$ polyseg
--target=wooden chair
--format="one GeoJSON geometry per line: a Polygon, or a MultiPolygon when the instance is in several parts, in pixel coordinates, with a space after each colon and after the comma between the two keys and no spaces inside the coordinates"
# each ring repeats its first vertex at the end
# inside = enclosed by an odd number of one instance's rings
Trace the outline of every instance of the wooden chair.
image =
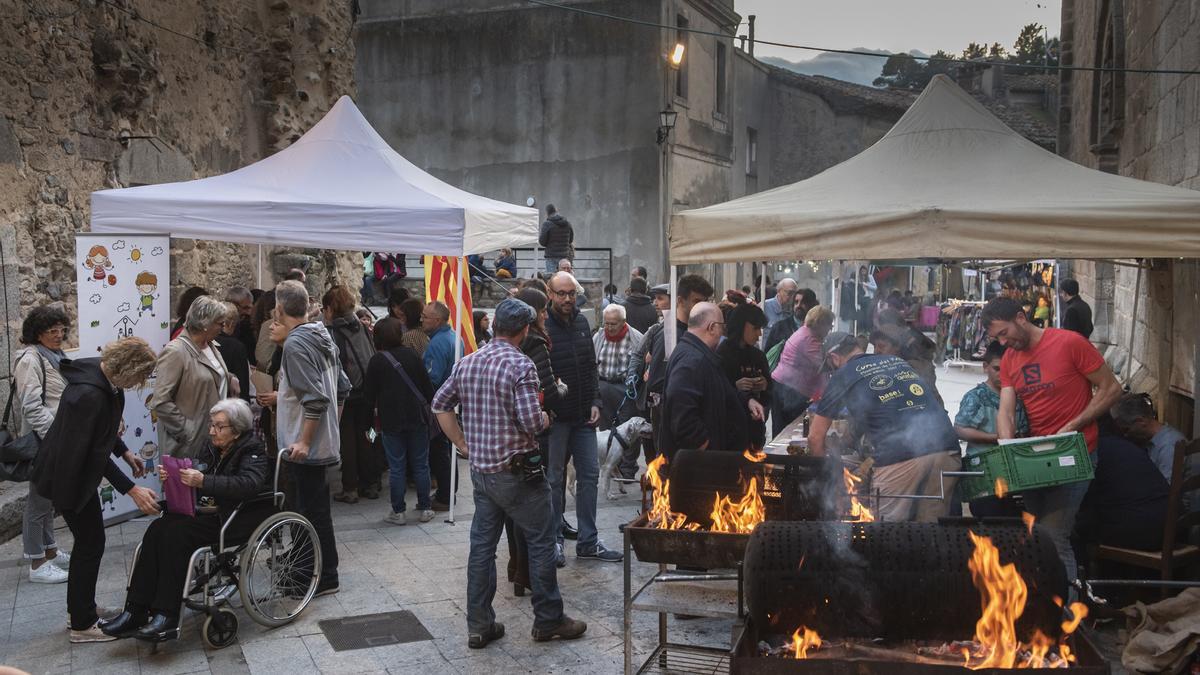
{"type": "Polygon", "coordinates": [[[1193,529],[1200,526],[1200,511],[1183,512],[1183,494],[1200,489],[1200,472],[1184,479],[1184,468],[1189,457],[1200,453],[1200,439],[1189,441],[1181,441],[1176,445],[1171,477],[1166,521],[1164,527],[1162,551],[1145,551],[1102,545],[1097,548],[1094,560],[1110,560],[1129,565],[1158,571],[1162,580],[1172,580],[1176,569],[1200,562],[1200,546],[1188,542],[1188,538],[1193,529]]]}

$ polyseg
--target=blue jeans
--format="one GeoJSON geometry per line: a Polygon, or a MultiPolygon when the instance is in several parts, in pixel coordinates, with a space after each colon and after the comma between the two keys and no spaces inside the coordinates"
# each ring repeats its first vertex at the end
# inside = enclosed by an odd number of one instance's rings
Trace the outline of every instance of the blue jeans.
{"type": "Polygon", "coordinates": [[[1076,557],[1070,542],[1070,538],[1075,526],[1076,517],[1091,482],[1090,480],[1051,487],[1025,491],[1022,495],[1026,510],[1035,516],[1037,524],[1047,530],[1052,539],[1066,570],[1068,582],[1073,582],[1078,576],[1076,557]]]}
{"type": "Polygon", "coordinates": [[[387,432],[382,433],[382,440],[389,467],[389,489],[393,513],[403,513],[406,509],[406,465],[411,461],[417,493],[417,511],[431,510],[431,483],[429,461],[429,444],[428,429],[422,428],[395,433],[387,432]]]}
{"type": "Polygon", "coordinates": [[[578,534],[576,552],[592,552],[599,542],[596,521],[599,470],[597,441],[595,428],[582,422],[556,422],[551,426],[548,437],[549,455],[548,476],[551,484],[558,543],[562,543],[561,523],[565,507],[565,469],[568,459],[572,460],[575,468],[577,484],[576,497],[576,511],[578,534]]]}
{"type": "Polygon", "coordinates": [[[535,630],[547,630],[558,626],[563,619],[563,605],[557,582],[554,537],[559,521],[551,517],[549,486],[546,481],[524,482],[508,471],[486,474],[471,470],[475,510],[471,524],[469,553],[467,569],[467,619],[469,633],[483,633],[489,631],[496,619],[492,604],[497,587],[496,551],[506,518],[510,518],[525,536],[527,546],[535,630]]]}
{"type": "Polygon", "coordinates": [[[560,259],[554,258],[545,258],[545,270],[546,274],[554,274],[558,269],[558,263],[560,259]]]}

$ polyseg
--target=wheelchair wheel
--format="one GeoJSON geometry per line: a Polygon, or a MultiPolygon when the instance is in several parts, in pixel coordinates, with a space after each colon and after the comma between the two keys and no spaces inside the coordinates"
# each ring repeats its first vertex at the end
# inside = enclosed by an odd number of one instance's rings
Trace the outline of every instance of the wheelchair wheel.
{"type": "Polygon", "coordinates": [[[260,524],[242,551],[239,565],[241,598],[245,611],[255,622],[267,627],[277,627],[290,622],[303,611],[314,595],[321,571],[321,561],[318,537],[311,523],[301,515],[291,512],[273,514],[260,524]]]}
{"type": "Polygon", "coordinates": [[[220,649],[228,646],[236,640],[238,628],[238,620],[236,614],[231,610],[224,608],[220,608],[216,612],[205,617],[202,627],[202,639],[205,645],[213,649],[220,649]]]}

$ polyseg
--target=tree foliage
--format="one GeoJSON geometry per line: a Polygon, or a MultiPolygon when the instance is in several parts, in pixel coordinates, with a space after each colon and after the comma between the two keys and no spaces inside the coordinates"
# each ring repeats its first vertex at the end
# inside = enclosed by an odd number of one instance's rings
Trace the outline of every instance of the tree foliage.
{"type": "Polygon", "coordinates": [[[957,55],[940,50],[926,60],[919,60],[908,54],[893,54],[885,62],[881,75],[874,82],[875,86],[902,89],[921,90],[937,74],[950,72],[957,64],[947,61],[952,59],[989,61],[1006,64],[1008,72],[1019,74],[1037,72],[1036,68],[1022,68],[1029,65],[1044,65],[1056,66],[1059,62],[1059,37],[1053,37],[1047,42],[1045,28],[1036,22],[1025,25],[1014,42],[1011,52],[998,42],[989,45],[972,41],[957,55]]]}

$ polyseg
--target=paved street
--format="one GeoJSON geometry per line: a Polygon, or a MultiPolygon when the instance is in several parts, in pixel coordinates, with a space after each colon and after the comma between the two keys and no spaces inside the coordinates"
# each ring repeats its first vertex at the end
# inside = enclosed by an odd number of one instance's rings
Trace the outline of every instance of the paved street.
{"type": "MultiPolygon", "coordinates": [[[[440,521],[396,527],[381,522],[388,510],[386,499],[360,501],[357,505],[333,504],[340,557],[341,592],[315,600],[297,623],[268,631],[240,613],[239,642],[222,650],[205,650],[193,615],[186,618],[182,640],[165,645],[157,655],[135,641],[79,645],[68,645],[64,624],[66,585],[30,585],[21,562],[19,538],[0,547],[0,609],[9,618],[0,621],[0,662],[36,673],[298,673],[318,670],[325,673],[389,672],[421,674],[452,672],[618,673],[622,664],[622,565],[575,559],[568,541],[568,565],[558,573],[568,613],[589,623],[585,638],[567,643],[533,643],[529,636],[532,619],[529,598],[513,598],[510,587],[501,583],[495,603],[498,619],[506,624],[507,637],[481,651],[468,650],[465,617],[465,576],[471,504],[469,484],[460,489],[462,511],[455,526],[440,521]],[[318,626],[319,620],[410,609],[432,635],[434,640],[335,653],[318,626]]],[[[99,605],[116,608],[123,602],[126,570],[147,523],[139,519],[109,529],[107,550],[98,590],[99,605]]],[[[716,646],[729,645],[729,620],[671,621],[671,639],[716,646]]],[[[637,499],[632,488],[626,497],[600,503],[598,521],[603,539],[613,548],[622,545],[618,525],[634,517],[637,499]]],[[[981,379],[977,369],[939,370],[939,386],[952,412],[964,392],[981,379]]],[[[656,614],[635,613],[635,657],[640,664],[656,641],[656,614]]],[[[643,581],[655,573],[655,565],[634,563],[635,576],[643,581]]],[[[507,553],[502,539],[498,562],[501,581],[507,553]]],[[[69,531],[59,529],[63,544],[69,549],[69,531]]],[[[410,515],[416,495],[409,491],[410,515]]]]}
{"type": "MultiPolygon", "coordinates": [[[[268,631],[240,613],[239,643],[217,652],[203,648],[197,620],[186,619],[182,638],[154,654],[134,640],[98,644],[68,645],[65,627],[66,585],[30,585],[20,560],[20,538],[0,547],[0,610],[5,613],[0,625],[0,662],[36,673],[298,673],[319,670],[326,673],[387,672],[391,673],[506,672],[619,673],[622,660],[621,564],[574,560],[572,546],[568,547],[568,565],[558,573],[568,613],[589,623],[585,638],[567,643],[534,643],[529,636],[532,619],[529,598],[513,598],[510,586],[501,584],[495,603],[498,619],[506,624],[507,637],[481,651],[468,650],[465,617],[465,574],[471,506],[469,485],[461,487],[463,512],[454,526],[440,521],[396,527],[381,522],[389,510],[385,499],[361,501],[356,505],[333,504],[339,549],[341,590],[337,595],[315,599],[297,623],[268,631]],[[411,610],[435,638],[431,641],[335,653],[318,627],[318,620],[400,610],[411,610]]],[[[100,607],[118,607],[124,599],[125,571],[147,522],[133,521],[108,529],[108,545],[98,590],[100,607]]],[[[622,544],[617,525],[633,517],[637,501],[631,489],[628,497],[600,503],[598,519],[604,541],[615,548],[622,544]]],[[[692,639],[715,645],[728,641],[728,621],[688,621],[685,626],[692,639]]],[[[653,641],[654,615],[637,616],[638,644],[644,657],[653,641]]],[[[637,576],[648,579],[656,567],[637,564],[637,576]]],[[[501,581],[507,553],[502,539],[499,561],[501,581]]],[[[62,544],[69,549],[69,531],[59,529],[62,544]]],[[[415,501],[410,491],[410,515],[415,501]]]]}

